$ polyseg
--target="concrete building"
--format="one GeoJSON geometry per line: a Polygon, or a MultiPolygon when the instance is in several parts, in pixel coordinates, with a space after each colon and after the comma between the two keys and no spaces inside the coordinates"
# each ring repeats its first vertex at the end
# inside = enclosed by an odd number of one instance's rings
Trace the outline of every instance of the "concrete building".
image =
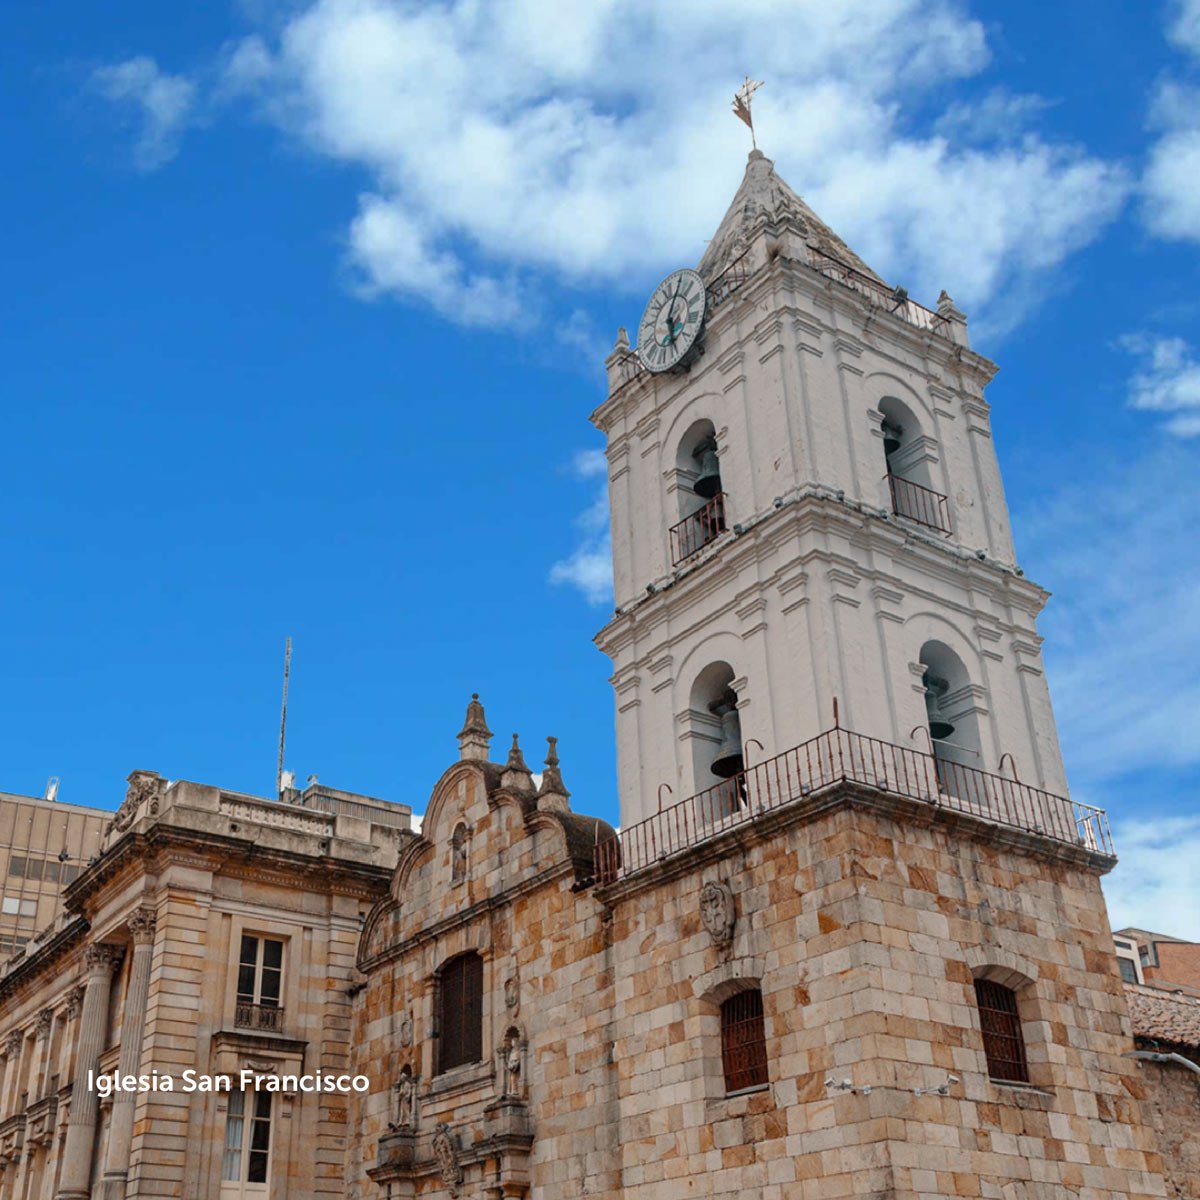
{"type": "MultiPolygon", "coordinates": [[[[111,816],[109,812],[54,800],[0,793],[0,880],[4,881],[0,908],[0,960],[24,946],[39,931],[52,924],[60,912],[62,887],[70,884],[98,852],[103,831],[111,816]]],[[[47,793],[56,789],[54,780],[47,793]]]]}
{"type": "Polygon", "coordinates": [[[1187,1087],[1140,1060],[1099,881],[1115,862],[1104,813],[1068,798],[1035,624],[1046,596],[1016,565],[983,392],[996,366],[971,349],[965,318],[945,294],[933,312],[882,280],[836,237],[757,153],[696,273],[679,272],[654,293],[634,352],[623,329],[608,363],[609,394],[591,418],[607,437],[617,606],[596,641],[614,663],[621,830],[574,812],[553,737],[537,784],[517,740],[493,762],[485,710],[476,696],[417,832],[405,807],[315,788],[271,801],[135,772],[94,864],[66,888],[64,917],[0,977],[0,1200],[148,1197],[404,1197],[823,1200],[828,1197],[1108,1200],[1186,1194],[1195,1169],[1177,1137],[1186,1128],[1187,1087]],[[194,1095],[153,1089],[101,1102],[88,1070],[178,1077],[187,1069],[253,1077],[262,1087],[194,1095]],[[365,1076],[366,1090],[317,1094],[284,1081],[312,1070],[365,1076]]]}

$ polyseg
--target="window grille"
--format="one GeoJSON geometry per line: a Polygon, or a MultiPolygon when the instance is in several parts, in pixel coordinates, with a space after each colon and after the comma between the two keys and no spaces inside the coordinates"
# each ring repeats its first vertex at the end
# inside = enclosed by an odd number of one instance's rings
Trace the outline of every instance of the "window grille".
{"type": "Polygon", "coordinates": [[[469,953],[451,960],[441,972],[439,995],[439,1073],[458,1066],[482,1061],[482,1015],[483,967],[482,960],[477,954],[469,953]]]}
{"type": "Polygon", "coordinates": [[[984,1047],[989,1076],[994,1079],[1011,1082],[1029,1082],[1024,1041],[1015,991],[990,980],[976,979],[975,984],[977,1004],[980,1016],[984,1047]]]}
{"type": "Polygon", "coordinates": [[[763,1007],[761,991],[756,988],[737,993],[722,1003],[720,1011],[722,1058],[726,1092],[730,1093],[767,1084],[768,1078],[763,1007]]]}

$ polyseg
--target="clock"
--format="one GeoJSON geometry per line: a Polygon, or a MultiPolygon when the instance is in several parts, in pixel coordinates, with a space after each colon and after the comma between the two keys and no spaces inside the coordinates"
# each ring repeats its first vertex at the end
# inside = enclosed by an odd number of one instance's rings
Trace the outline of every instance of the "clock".
{"type": "Polygon", "coordinates": [[[705,320],[707,305],[705,284],[696,271],[682,268],[669,276],[655,289],[647,305],[638,329],[637,348],[638,357],[647,370],[657,373],[666,371],[679,364],[697,343],[705,320]]]}

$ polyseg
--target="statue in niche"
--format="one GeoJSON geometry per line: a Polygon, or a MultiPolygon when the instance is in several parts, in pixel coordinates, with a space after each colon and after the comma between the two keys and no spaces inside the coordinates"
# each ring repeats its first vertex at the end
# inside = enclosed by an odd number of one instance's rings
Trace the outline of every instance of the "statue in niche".
{"type": "Polygon", "coordinates": [[[523,1045],[519,1031],[515,1027],[509,1029],[499,1050],[499,1058],[503,1082],[502,1095],[509,1097],[520,1097],[522,1092],[523,1045]]]}
{"type": "Polygon", "coordinates": [[[467,868],[467,831],[465,825],[459,824],[453,832],[451,846],[451,883],[460,883],[466,878],[467,868]]]}
{"type": "Polygon", "coordinates": [[[407,1065],[403,1070],[395,1087],[396,1097],[396,1119],[392,1127],[393,1131],[411,1130],[415,1125],[415,1095],[416,1091],[415,1082],[407,1065]]]}

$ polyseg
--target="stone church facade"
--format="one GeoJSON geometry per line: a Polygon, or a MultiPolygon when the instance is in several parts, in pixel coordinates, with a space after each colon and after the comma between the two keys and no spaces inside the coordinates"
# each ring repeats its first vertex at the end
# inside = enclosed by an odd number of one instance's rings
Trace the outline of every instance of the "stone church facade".
{"type": "Polygon", "coordinates": [[[1017,567],[983,394],[996,367],[971,349],[964,316],[944,293],[935,312],[887,284],[828,229],[758,151],[697,272],[657,294],[639,340],[661,338],[658,356],[633,351],[623,330],[608,361],[609,396],[591,418],[607,437],[616,610],[596,640],[614,664],[621,829],[573,812],[553,738],[537,778],[517,742],[497,755],[477,696],[416,831],[405,807],[332,792],[264,800],[136,772],[95,862],[65,890],[66,914],[0,977],[0,1200],[144,1197],[402,1200],[409,1197],[818,1200],[830,1197],[1104,1200],[1181,1195],[1194,1175],[1174,1137],[1187,1097],[1175,1074],[1168,1106],[1139,1062],[1099,881],[1115,860],[1103,813],[1068,799],[1035,622],[1047,596],[1017,567]],[[366,1077],[364,1092],[143,1093],[106,1102],[86,1086],[87,1070],[178,1073],[187,1067],[277,1080],[313,1069],[366,1077]],[[676,308],[686,286],[704,303],[676,308]]]}

